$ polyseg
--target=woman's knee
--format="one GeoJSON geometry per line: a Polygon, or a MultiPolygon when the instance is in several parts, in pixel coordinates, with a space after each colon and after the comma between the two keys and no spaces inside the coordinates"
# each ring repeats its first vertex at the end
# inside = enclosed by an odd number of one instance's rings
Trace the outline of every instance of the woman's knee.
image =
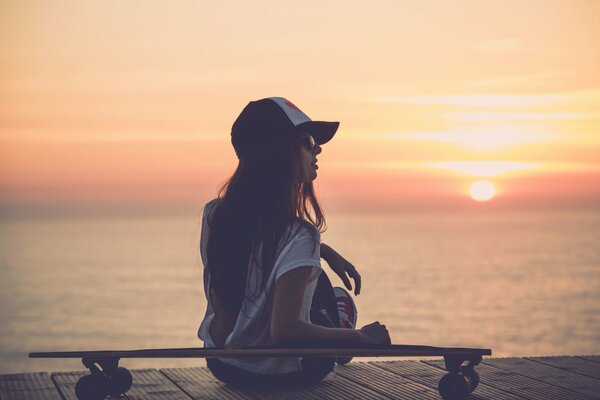
{"type": "Polygon", "coordinates": [[[324,271],[322,271],[318,279],[317,285],[312,299],[311,310],[311,322],[314,324],[328,327],[339,328],[340,324],[335,295],[332,285],[324,271]]]}
{"type": "Polygon", "coordinates": [[[305,384],[311,384],[316,383],[320,381],[325,378],[328,374],[334,370],[335,364],[335,358],[313,357],[306,357],[301,360],[302,369],[303,377],[304,375],[305,384]]]}

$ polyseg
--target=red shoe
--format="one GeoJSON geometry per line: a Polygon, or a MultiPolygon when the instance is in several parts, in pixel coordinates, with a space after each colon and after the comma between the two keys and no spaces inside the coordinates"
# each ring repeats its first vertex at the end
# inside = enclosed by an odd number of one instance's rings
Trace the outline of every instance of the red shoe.
{"type": "MultiPolygon", "coordinates": [[[[340,322],[340,328],[355,329],[357,321],[357,310],[354,302],[350,294],[344,289],[340,287],[333,287],[336,300],[340,322]]],[[[348,364],[352,359],[352,357],[338,357],[335,361],[339,364],[348,364]]]]}

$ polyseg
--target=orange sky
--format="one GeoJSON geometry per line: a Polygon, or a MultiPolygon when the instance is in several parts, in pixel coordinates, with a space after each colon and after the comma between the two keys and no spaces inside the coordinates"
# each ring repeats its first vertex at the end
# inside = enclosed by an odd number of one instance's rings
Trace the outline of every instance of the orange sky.
{"type": "Polygon", "coordinates": [[[278,95],[290,99],[314,119],[342,121],[339,132],[320,157],[318,189],[327,209],[378,207],[405,210],[443,206],[482,207],[468,197],[469,184],[484,177],[494,183],[499,195],[484,206],[554,205],[573,206],[600,204],[600,29],[600,2],[591,1],[507,1],[458,3],[454,1],[394,1],[358,2],[288,2],[274,1],[229,3],[188,1],[166,2],[17,1],[0,3],[0,206],[3,210],[86,207],[111,209],[125,205],[191,209],[211,197],[236,164],[229,140],[230,125],[249,100],[278,95]]]}

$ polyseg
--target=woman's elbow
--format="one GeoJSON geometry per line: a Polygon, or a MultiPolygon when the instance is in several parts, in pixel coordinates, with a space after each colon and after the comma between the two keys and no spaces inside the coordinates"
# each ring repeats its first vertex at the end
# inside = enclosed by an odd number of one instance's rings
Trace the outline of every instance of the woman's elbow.
{"type": "Polygon", "coordinates": [[[288,345],[295,343],[298,339],[298,321],[286,321],[288,322],[271,323],[270,334],[272,340],[274,344],[279,346],[288,345]]]}

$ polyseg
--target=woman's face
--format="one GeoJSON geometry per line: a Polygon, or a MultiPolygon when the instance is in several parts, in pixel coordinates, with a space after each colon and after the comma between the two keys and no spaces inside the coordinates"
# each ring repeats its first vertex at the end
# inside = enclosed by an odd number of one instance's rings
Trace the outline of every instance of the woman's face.
{"type": "Polygon", "coordinates": [[[310,133],[306,132],[300,132],[301,148],[301,155],[302,177],[303,182],[308,183],[316,179],[318,166],[316,156],[322,152],[321,146],[316,143],[310,133]]]}

